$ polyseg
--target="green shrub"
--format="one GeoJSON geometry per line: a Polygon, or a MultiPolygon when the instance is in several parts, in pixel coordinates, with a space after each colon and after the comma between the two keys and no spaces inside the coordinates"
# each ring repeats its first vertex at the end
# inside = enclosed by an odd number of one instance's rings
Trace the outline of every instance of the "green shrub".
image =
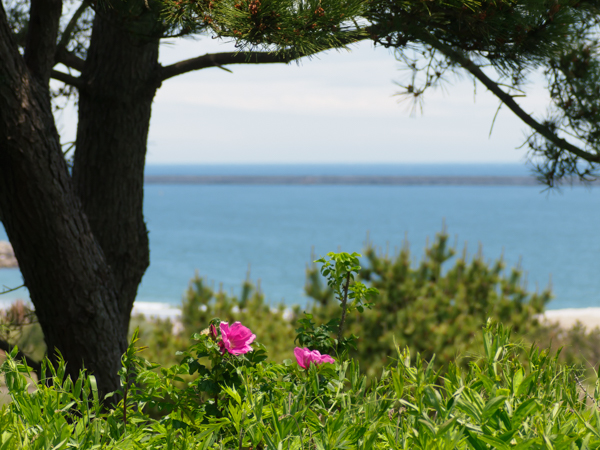
{"type": "MultiPolygon", "coordinates": [[[[463,364],[467,363],[469,355],[479,346],[479,331],[489,317],[508,326],[519,336],[532,335],[538,332],[540,325],[537,316],[544,311],[544,306],[552,298],[549,289],[539,293],[528,293],[523,284],[521,270],[515,267],[506,275],[502,258],[488,265],[480,252],[470,260],[465,251],[449,265],[457,250],[448,246],[448,234],[443,232],[438,234],[432,244],[427,246],[424,258],[415,267],[407,242],[394,257],[379,253],[370,244],[365,251],[365,258],[359,279],[378,290],[379,295],[373,307],[361,315],[348,318],[348,327],[350,331],[360,336],[358,350],[352,354],[371,375],[379,374],[393,354],[395,346],[408,347],[413,355],[420,353],[426,360],[436,354],[436,367],[445,366],[452,361],[463,358],[463,364]]],[[[323,321],[336,316],[339,308],[333,300],[333,291],[322,282],[315,264],[307,270],[306,293],[316,301],[312,311],[313,315],[323,321]]]]}
{"type": "MultiPolygon", "coordinates": [[[[346,324],[349,333],[358,336],[358,348],[350,355],[360,362],[369,377],[378,376],[394,354],[395,344],[408,347],[413,355],[420,354],[427,360],[436,353],[435,366],[439,368],[453,361],[466,366],[475,350],[481,344],[479,330],[488,317],[510,326],[514,334],[525,341],[554,349],[565,347],[560,355],[561,361],[592,368],[600,363],[600,330],[587,330],[581,327],[568,330],[539,322],[538,317],[551,297],[549,289],[539,293],[529,293],[523,285],[521,268],[514,268],[506,273],[502,259],[488,263],[480,252],[470,259],[464,250],[460,256],[448,244],[448,235],[442,231],[425,250],[424,258],[416,264],[406,243],[396,255],[380,254],[372,245],[366,248],[361,271],[356,280],[378,289],[380,294],[371,309],[365,308],[362,315],[348,317],[346,324]]],[[[333,291],[322,280],[319,268],[313,264],[307,270],[306,292],[315,302],[303,308],[296,306],[287,311],[282,304],[274,308],[266,303],[262,291],[246,279],[238,296],[211,288],[198,274],[192,279],[182,301],[182,322],[177,333],[172,333],[174,324],[167,320],[147,319],[137,315],[132,318],[132,330],[138,326],[141,342],[148,347],[147,358],[167,366],[177,363],[176,351],[191,345],[190,337],[216,316],[228,322],[241,321],[256,332],[268,348],[271,361],[278,362],[291,357],[296,330],[309,320],[302,312],[313,314],[311,320],[325,325],[339,314],[339,302],[334,301],[333,291]]],[[[39,326],[33,321],[20,331],[11,325],[9,341],[23,349],[25,354],[35,353],[38,360],[45,350],[39,326]]],[[[4,317],[0,321],[6,325],[11,321],[4,317]]]]}
{"type": "MultiPolygon", "coordinates": [[[[470,260],[464,251],[457,257],[455,249],[448,246],[448,235],[442,231],[425,250],[425,257],[416,264],[406,243],[397,255],[379,254],[373,246],[366,247],[363,267],[356,279],[379,289],[379,296],[370,309],[365,309],[364,314],[347,318],[348,331],[358,336],[358,348],[350,354],[362,364],[369,376],[378,375],[394,354],[395,344],[409,347],[412,355],[421,354],[426,360],[436,353],[435,367],[447,366],[450,361],[465,365],[482,342],[479,331],[489,317],[511,327],[513,334],[527,342],[554,349],[564,348],[560,355],[560,361],[592,368],[600,363],[600,330],[590,330],[580,327],[564,330],[555,325],[540,323],[539,316],[552,295],[548,289],[536,294],[528,292],[524,286],[522,270],[517,267],[506,273],[503,260],[487,262],[480,251],[470,260]]],[[[216,316],[228,321],[241,321],[262,336],[261,341],[270,349],[269,356],[275,363],[291,356],[291,346],[302,310],[311,313],[314,319],[324,324],[340,313],[332,291],[322,279],[319,268],[314,264],[307,269],[306,293],[315,303],[304,308],[297,306],[287,311],[286,320],[282,320],[284,308],[281,304],[274,310],[265,303],[263,294],[248,279],[244,282],[239,296],[212,289],[197,275],[192,279],[183,299],[182,310],[183,332],[172,337],[169,331],[172,326],[170,322],[134,320],[135,326],[143,326],[140,332],[142,342],[150,347],[150,359],[167,364],[175,363],[174,350],[190,345],[189,337],[216,316]]]]}
{"type": "Polygon", "coordinates": [[[208,286],[203,279],[196,275],[192,280],[182,302],[182,335],[188,337],[204,328],[213,319],[219,316],[223,321],[231,323],[239,320],[261,337],[261,342],[268,346],[271,360],[279,362],[292,357],[293,343],[295,336],[295,322],[299,314],[299,307],[294,307],[292,311],[287,311],[283,304],[273,307],[266,303],[262,291],[248,280],[243,282],[240,296],[230,295],[221,290],[216,291],[208,286]]]}
{"type": "Polygon", "coordinates": [[[600,447],[600,417],[597,406],[600,396],[599,383],[591,395],[581,389],[577,370],[558,361],[558,354],[514,344],[504,327],[488,324],[483,332],[481,356],[473,359],[465,369],[450,363],[447,371],[436,370],[432,361],[427,362],[419,355],[411,357],[409,349],[397,350],[397,361],[386,368],[376,382],[369,384],[355,361],[341,360],[333,364],[311,364],[307,371],[291,360],[280,364],[267,362],[264,345],[256,344],[253,352],[237,355],[222,353],[217,334],[205,333],[195,335],[195,344],[185,352],[181,364],[163,369],[142,359],[136,350],[137,332],[124,356],[119,398],[107,398],[103,409],[93,376],[83,373],[76,382],[65,377],[64,362],[60,361],[57,368],[44,364],[44,378],[49,377],[53,383],[40,382],[33,393],[28,389],[27,368],[10,355],[1,367],[13,402],[0,411],[0,446],[2,450],[25,449],[211,449],[428,449],[587,449],[600,447]],[[157,420],[146,413],[149,407],[162,408],[167,415],[157,420]],[[182,388],[179,377],[185,373],[194,378],[182,388]]]}

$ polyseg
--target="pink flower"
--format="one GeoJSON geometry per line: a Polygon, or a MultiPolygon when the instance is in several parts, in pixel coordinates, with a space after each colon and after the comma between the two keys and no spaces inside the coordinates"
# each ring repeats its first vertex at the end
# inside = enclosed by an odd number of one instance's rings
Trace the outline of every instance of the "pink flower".
{"type": "Polygon", "coordinates": [[[298,364],[304,369],[308,369],[311,363],[317,364],[328,363],[333,363],[336,361],[329,355],[321,355],[319,351],[316,350],[312,351],[307,348],[302,348],[296,347],[294,351],[298,364]]]}
{"type": "Polygon", "coordinates": [[[250,345],[255,340],[256,336],[246,327],[239,322],[235,322],[231,326],[226,322],[221,322],[220,326],[222,341],[220,344],[222,353],[226,351],[234,355],[244,354],[253,350],[250,345]]]}

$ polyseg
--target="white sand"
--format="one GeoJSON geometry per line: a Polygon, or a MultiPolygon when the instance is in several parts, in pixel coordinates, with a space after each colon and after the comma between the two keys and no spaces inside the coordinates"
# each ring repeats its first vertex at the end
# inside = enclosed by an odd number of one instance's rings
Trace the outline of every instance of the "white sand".
{"type": "Polygon", "coordinates": [[[597,327],[600,327],[600,308],[567,308],[569,309],[547,310],[543,316],[547,321],[558,323],[563,328],[571,328],[578,321],[588,329],[591,330],[597,327]]]}
{"type": "MultiPolygon", "coordinates": [[[[590,330],[600,326],[600,308],[571,308],[567,309],[548,310],[543,314],[542,318],[551,323],[557,323],[563,328],[567,329],[572,327],[578,320],[583,325],[590,330]]],[[[174,323],[178,324],[181,314],[180,309],[164,303],[135,302],[133,314],[143,314],[148,317],[163,318],[161,319],[170,318],[174,323]]]]}
{"type": "Polygon", "coordinates": [[[147,317],[164,319],[168,318],[174,321],[178,321],[181,316],[181,309],[165,303],[141,302],[135,301],[132,313],[133,315],[142,314],[147,317]]]}
{"type": "MultiPolygon", "coordinates": [[[[570,328],[578,321],[590,330],[596,327],[600,327],[600,308],[567,308],[569,309],[547,310],[542,317],[549,322],[557,323],[564,328],[570,328]]],[[[159,318],[163,319],[170,318],[173,323],[179,323],[181,315],[181,309],[165,303],[143,302],[135,302],[133,310],[133,314],[143,314],[147,317],[152,318],[159,318]]],[[[11,303],[0,301],[0,310],[8,307],[11,303]]],[[[284,312],[284,319],[286,315],[284,312]]]]}

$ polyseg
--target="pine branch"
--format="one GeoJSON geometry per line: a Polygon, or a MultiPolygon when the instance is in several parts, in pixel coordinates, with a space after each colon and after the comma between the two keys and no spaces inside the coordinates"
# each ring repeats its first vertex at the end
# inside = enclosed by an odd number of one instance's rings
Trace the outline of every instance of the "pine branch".
{"type": "Polygon", "coordinates": [[[467,70],[495,95],[517,116],[525,123],[554,145],[586,161],[593,163],[600,163],[600,155],[596,155],[588,152],[570,143],[556,134],[533,118],[530,114],[526,113],[514,99],[511,95],[501,89],[497,83],[489,78],[475,63],[459,51],[440,41],[432,35],[428,33],[419,33],[418,38],[427,44],[438,50],[467,70]]]}
{"type": "Polygon", "coordinates": [[[85,63],[85,61],[73,53],[69,52],[64,49],[56,52],[55,59],[55,63],[60,63],[66,66],[81,72],[85,63]]]}
{"type": "Polygon", "coordinates": [[[81,81],[80,78],[53,69],[51,72],[51,78],[55,79],[64,83],[80,89],[81,85],[81,81]]]}
{"type": "Polygon", "coordinates": [[[64,51],[66,51],[67,46],[71,39],[76,26],[79,19],[90,5],[89,0],[84,0],[79,7],[75,12],[71,18],[64,31],[57,46],[55,59],[58,60],[58,55],[64,51]]]}
{"type": "Polygon", "coordinates": [[[288,63],[293,59],[288,57],[279,55],[274,53],[250,51],[251,52],[229,52],[206,54],[202,56],[178,62],[168,66],[162,67],[160,71],[160,80],[162,81],[189,72],[213,67],[217,67],[226,70],[223,66],[233,64],[256,64],[279,63],[288,63]]]}

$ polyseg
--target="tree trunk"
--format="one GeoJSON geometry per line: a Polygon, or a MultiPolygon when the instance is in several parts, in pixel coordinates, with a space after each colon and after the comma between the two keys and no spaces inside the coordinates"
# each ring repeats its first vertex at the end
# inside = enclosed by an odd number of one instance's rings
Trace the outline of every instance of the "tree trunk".
{"type": "Polygon", "coordinates": [[[0,2],[0,132],[0,206],[6,231],[11,242],[48,346],[50,358],[56,360],[56,348],[68,362],[67,371],[74,379],[83,364],[96,375],[100,392],[104,394],[117,388],[121,354],[125,351],[127,342],[118,305],[115,281],[101,249],[93,234],[75,191],[62,152],[51,109],[48,87],[45,78],[28,69],[12,38],[3,7],[0,2]]]}
{"type": "MultiPolygon", "coordinates": [[[[139,283],[149,264],[149,243],[143,216],[143,188],[145,159],[152,101],[159,85],[158,76],[158,39],[130,29],[131,23],[97,12],[94,22],[92,38],[81,78],[82,82],[79,100],[79,118],[73,172],[73,180],[94,234],[101,246],[115,279],[121,317],[122,334],[126,336],[131,311],[139,283]]],[[[154,16],[150,22],[154,25],[159,22],[154,16]]]]}

